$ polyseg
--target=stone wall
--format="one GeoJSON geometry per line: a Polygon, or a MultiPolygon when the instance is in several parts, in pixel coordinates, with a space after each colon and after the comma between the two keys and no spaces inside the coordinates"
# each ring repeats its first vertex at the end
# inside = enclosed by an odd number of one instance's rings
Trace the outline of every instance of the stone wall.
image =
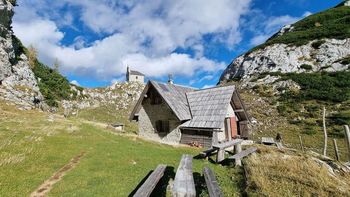
{"type": "Polygon", "coordinates": [[[129,75],[129,79],[128,82],[138,82],[143,84],[144,82],[144,76],[134,75],[129,75]]]}
{"type": "Polygon", "coordinates": [[[180,142],[181,134],[179,127],[181,123],[180,122],[172,111],[164,101],[162,101],[162,104],[156,105],[150,105],[150,99],[146,98],[143,102],[142,106],[139,112],[139,118],[138,122],[139,126],[139,135],[148,139],[159,141],[165,143],[173,144],[177,144],[180,142]],[[158,120],[169,120],[169,125],[170,131],[169,133],[159,134],[156,130],[155,122],[158,120]]]}

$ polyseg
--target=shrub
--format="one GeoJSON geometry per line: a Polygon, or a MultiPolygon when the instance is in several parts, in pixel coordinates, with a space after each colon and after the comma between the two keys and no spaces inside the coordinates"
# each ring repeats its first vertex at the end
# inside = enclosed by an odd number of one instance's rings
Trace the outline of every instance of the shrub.
{"type": "Polygon", "coordinates": [[[46,102],[49,106],[57,107],[58,105],[57,101],[64,99],[68,99],[67,100],[71,99],[70,95],[76,95],[74,91],[71,90],[71,87],[69,81],[59,73],[55,71],[49,67],[41,63],[36,59],[34,68],[32,69],[36,77],[41,79],[38,82],[38,83],[40,90],[44,97],[46,102]]]}
{"type": "Polygon", "coordinates": [[[316,128],[312,126],[307,126],[305,127],[304,128],[303,133],[309,135],[313,135],[317,133],[317,128],[316,128]]]}
{"type": "Polygon", "coordinates": [[[306,70],[312,70],[312,66],[308,64],[303,64],[299,67],[306,70]]]}
{"type": "Polygon", "coordinates": [[[325,40],[319,40],[314,42],[310,45],[315,49],[319,49],[321,45],[325,43],[325,40]]]}

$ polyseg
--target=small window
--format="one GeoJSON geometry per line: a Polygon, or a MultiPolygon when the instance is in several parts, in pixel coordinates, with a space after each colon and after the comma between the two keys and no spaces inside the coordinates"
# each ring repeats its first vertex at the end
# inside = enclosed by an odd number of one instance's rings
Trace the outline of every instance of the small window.
{"type": "Polygon", "coordinates": [[[150,101],[151,105],[158,105],[162,103],[162,97],[161,99],[160,95],[156,94],[156,93],[155,91],[151,91],[150,94],[150,101]]]}
{"type": "Polygon", "coordinates": [[[154,123],[156,123],[156,129],[158,133],[168,133],[169,131],[169,121],[167,120],[158,120],[154,123]]]}
{"type": "Polygon", "coordinates": [[[136,79],[138,79],[138,76],[136,76],[136,79]]]}

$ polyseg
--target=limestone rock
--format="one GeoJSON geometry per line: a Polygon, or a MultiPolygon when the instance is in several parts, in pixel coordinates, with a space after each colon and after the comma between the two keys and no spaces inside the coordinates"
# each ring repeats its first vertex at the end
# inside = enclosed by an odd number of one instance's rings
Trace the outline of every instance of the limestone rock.
{"type": "Polygon", "coordinates": [[[327,71],[343,71],[348,69],[350,65],[344,65],[339,62],[341,59],[350,56],[350,38],[342,40],[332,39],[325,39],[323,44],[317,49],[312,47],[312,43],[318,40],[312,41],[305,45],[299,46],[289,46],[285,44],[274,44],[261,49],[259,49],[248,54],[244,54],[235,59],[222,74],[220,81],[225,81],[235,79],[241,80],[246,85],[254,78],[252,77],[262,73],[275,72],[287,73],[294,72],[298,73],[307,72],[314,72],[322,70],[327,71]],[[300,65],[306,64],[311,66],[311,70],[307,70],[300,65]]]}
{"type": "Polygon", "coordinates": [[[14,38],[11,28],[12,17],[14,13],[13,6],[9,1],[5,0],[0,0],[0,98],[14,103],[21,109],[25,110],[34,108],[34,97],[42,101],[43,97],[40,91],[36,80],[34,74],[30,68],[29,64],[28,59],[25,54],[16,54],[16,49],[19,44],[14,38]]]}

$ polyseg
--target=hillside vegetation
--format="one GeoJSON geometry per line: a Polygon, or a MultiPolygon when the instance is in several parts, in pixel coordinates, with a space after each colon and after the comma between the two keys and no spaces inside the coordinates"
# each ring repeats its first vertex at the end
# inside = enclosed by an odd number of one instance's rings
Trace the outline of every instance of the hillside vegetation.
{"type": "Polygon", "coordinates": [[[313,40],[320,40],[326,38],[344,39],[350,37],[350,6],[337,6],[337,7],[329,9],[325,11],[311,15],[299,21],[292,25],[293,29],[292,30],[281,35],[276,34],[265,42],[264,44],[260,45],[253,49],[253,50],[265,48],[267,46],[274,44],[281,43],[289,45],[294,45],[298,46],[306,44],[313,40]]]}

